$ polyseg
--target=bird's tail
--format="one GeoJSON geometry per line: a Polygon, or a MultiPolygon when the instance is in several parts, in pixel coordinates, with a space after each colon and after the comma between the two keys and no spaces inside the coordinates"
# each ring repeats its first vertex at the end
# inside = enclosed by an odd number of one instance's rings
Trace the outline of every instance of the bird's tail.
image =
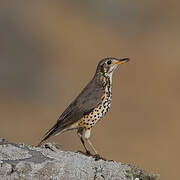
{"type": "MultiPolygon", "coordinates": [[[[48,138],[56,134],[57,134],[57,125],[55,125],[47,132],[46,133],[44,136],[44,137],[37,146],[39,146],[37,147],[41,146],[43,142],[47,140],[48,138]]],[[[59,131],[59,130],[58,129],[58,131],[59,131]]]]}

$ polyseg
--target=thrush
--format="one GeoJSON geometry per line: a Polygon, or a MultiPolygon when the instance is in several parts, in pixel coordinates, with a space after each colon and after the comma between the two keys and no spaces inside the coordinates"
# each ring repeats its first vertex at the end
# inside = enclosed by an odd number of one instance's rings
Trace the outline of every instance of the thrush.
{"type": "Polygon", "coordinates": [[[113,73],[118,66],[118,65],[129,61],[129,58],[117,59],[118,58],[108,57],[110,58],[105,58],[101,60],[98,64],[94,77],[92,79],[82,91],[60,116],[54,126],[47,132],[42,140],[38,146],[39,146],[50,137],[57,135],[70,130],[77,129],[77,134],[78,134],[87,154],[91,154],[87,147],[84,140],[90,145],[95,154],[98,154],[96,150],[90,140],[91,130],[94,125],[102,118],[103,118],[108,111],[110,107],[112,99],[112,77],[113,73]],[[83,138],[84,133],[84,139],[83,138]]]}

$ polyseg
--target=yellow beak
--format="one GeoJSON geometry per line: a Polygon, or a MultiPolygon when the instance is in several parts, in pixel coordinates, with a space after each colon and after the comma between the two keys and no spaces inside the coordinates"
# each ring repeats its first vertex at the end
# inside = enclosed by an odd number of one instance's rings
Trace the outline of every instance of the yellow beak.
{"type": "Polygon", "coordinates": [[[119,61],[114,64],[120,64],[128,62],[130,59],[128,58],[122,58],[124,59],[119,59],[119,61]]]}

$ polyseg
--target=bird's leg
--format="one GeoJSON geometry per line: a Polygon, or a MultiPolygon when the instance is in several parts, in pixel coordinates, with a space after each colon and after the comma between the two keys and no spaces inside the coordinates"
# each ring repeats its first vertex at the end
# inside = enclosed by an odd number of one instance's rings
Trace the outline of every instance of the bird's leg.
{"type": "Polygon", "coordinates": [[[91,154],[89,150],[88,152],[88,149],[87,149],[84,141],[82,135],[83,135],[83,131],[84,129],[80,127],[80,129],[79,127],[77,133],[80,138],[81,141],[86,151],[86,154],[89,155],[91,154]]]}
{"type": "Polygon", "coordinates": [[[101,159],[106,160],[106,159],[102,157],[98,154],[91,141],[90,142],[90,137],[91,129],[90,131],[89,129],[85,131],[85,139],[86,139],[88,143],[91,147],[95,153],[96,154],[92,156],[94,157],[96,161],[101,159]]]}
{"type": "Polygon", "coordinates": [[[98,154],[96,150],[92,144],[90,140],[90,136],[91,130],[89,130],[89,129],[85,131],[85,139],[86,139],[88,143],[91,147],[95,153],[96,154],[98,154]]]}
{"type": "Polygon", "coordinates": [[[92,143],[88,137],[87,141],[97,156],[97,154],[98,154],[92,143]]]}

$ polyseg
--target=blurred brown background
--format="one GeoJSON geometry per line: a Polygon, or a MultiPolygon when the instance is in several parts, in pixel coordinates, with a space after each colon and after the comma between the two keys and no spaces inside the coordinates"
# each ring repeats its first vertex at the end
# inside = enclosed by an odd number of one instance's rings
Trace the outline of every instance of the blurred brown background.
{"type": "MultiPolygon", "coordinates": [[[[0,1],[0,8],[0,120],[0,136],[10,141],[26,143],[36,145],[47,130],[56,122],[57,118],[93,76],[99,59],[110,56],[119,57],[130,57],[132,61],[123,65],[115,72],[113,80],[113,103],[110,111],[103,120],[94,127],[92,133],[92,140],[99,153],[106,158],[128,163],[155,173],[160,173],[163,180],[178,179],[180,142],[179,143],[180,115],[180,85],[179,81],[180,77],[180,2],[176,0],[155,0],[147,1],[139,0],[135,1],[103,0],[75,0],[56,0],[52,1],[0,1]]],[[[74,150],[83,149],[75,132],[69,132],[57,137],[52,138],[48,141],[61,143],[64,150],[74,150]]]]}

